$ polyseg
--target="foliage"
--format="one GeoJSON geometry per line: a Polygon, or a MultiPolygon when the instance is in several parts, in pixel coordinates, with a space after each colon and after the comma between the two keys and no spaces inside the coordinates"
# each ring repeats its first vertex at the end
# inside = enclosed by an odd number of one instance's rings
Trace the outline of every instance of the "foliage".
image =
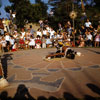
{"type": "Polygon", "coordinates": [[[0,8],[2,5],[2,1],[0,0],[0,8]]]}
{"type": "Polygon", "coordinates": [[[85,6],[85,11],[82,10],[81,0],[49,0],[49,4],[54,7],[52,8],[54,9],[52,9],[54,13],[53,20],[52,19],[54,25],[54,21],[55,23],[59,23],[59,22],[63,24],[64,25],[68,20],[72,21],[73,20],[69,17],[69,13],[73,10],[73,6],[74,4],[74,9],[77,13],[77,18],[75,20],[75,26],[78,27],[83,24],[84,24],[84,23],[86,19],[87,18],[88,18],[97,25],[98,20],[100,15],[99,10],[100,12],[100,6],[99,8],[100,4],[100,0],[91,0],[91,2],[88,2],[88,0],[83,0],[84,8],[85,6]],[[84,11],[86,14],[87,15],[84,15],[84,11]]]}
{"type": "Polygon", "coordinates": [[[11,10],[13,11],[11,12],[16,12],[16,22],[17,26],[22,27],[28,22],[37,22],[41,19],[45,19],[47,15],[47,6],[40,0],[40,2],[38,2],[35,4],[31,4],[29,0],[18,0],[20,1],[16,0],[8,0],[10,1],[12,5],[11,6],[7,6],[5,9],[8,13],[10,9],[11,10]]]}

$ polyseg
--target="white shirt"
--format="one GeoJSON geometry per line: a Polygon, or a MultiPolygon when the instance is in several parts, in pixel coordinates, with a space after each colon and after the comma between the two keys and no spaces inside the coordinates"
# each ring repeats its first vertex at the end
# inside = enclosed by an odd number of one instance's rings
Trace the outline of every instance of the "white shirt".
{"type": "Polygon", "coordinates": [[[92,35],[90,34],[88,34],[87,37],[88,40],[92,40],[92,35]]]}
{"type": "Polygon", "coordinates": [[[35,46],[35,40],[34,39],[30,39],[29,45],[31,46],[35,46]]]}
{"type": "Polygon", "coordinates": [[[43,35],[47,35],[47,30],[43,30],[43,35]]]}
{"type": "Polygon", "coordinates": [[[6,40],[1,40],[2,47],[6,47],[6,40]]]}
{"type": "Polygon", "coordinates": [[[88,27],[91,25],[91,22],[85,22],[85,26],[88,27]]]}
{"type": "Polygon", "coordinates": [[[25,36],[25,32],[21,32],[23,38],[25,36]]]}
{"type": "Polygon", "coordinates": [[[10,41],[10,36],[8,35],[6,35],[5,38],[6,41],[10,41]]]}
{"type": "Polygon", "coordinates": [[[12,45],[14,45],[15,40],[14,39],[10,39],[11,46],[12,45]]]}
{"type": "Polygon", "coordinates": [[[53,30],[51,30],[50,33],[50,37],[51,39],[54,35],[55,31],[53,30]]]}
{"type": "Polygon", "coordinates": [[[37,31],[37,35],[42,36],[42,33],[39,31],[37,31]]]}

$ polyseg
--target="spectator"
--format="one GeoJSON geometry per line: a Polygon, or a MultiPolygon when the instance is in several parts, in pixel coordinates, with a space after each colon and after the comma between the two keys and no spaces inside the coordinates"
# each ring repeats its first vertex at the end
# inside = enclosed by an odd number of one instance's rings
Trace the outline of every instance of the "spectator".
{"type": "Polygon", "coordinates": [[[80,36],[81,34],[84,38],[85,36],[85,34],[86,30],[84,26],[82,25],[80,31],[79,29],[80,36]]]}
{"type": "Polygon", "coordinates": [[[7,27],[6,26],[5,19],[3,17],[2,22],[4,27],[4,31],[7,32],[7,27]]]}
{"type": "Polygon", "coordinates": [[[5,24],[7,32],[10,32],[9,26],[10,22],[6,17],[5,22],[5,24]]]}
{"type": "Polygon", "coordinates": [[[9,33],[7,33],[9,32],[5,33],[5,39],[7,43],[7,49],[9,52],[10,49],[10,44],[11,46],[10,41],[11,38],[9,33]]]}
{"type": "Polygon", "coordinates": [[[52,47],[52,43],[50,37],[48,36],[46,40],[46,45],[47,49],[48,47],[52,47]]]}
{"type": "Polygon", "coordinates": [[[42,48],[46,48],[46,37],[47,36],[43,35],[42,42],[42,48]]]}
{"type": "Polygon", "coordinates": [[[42,43],[41,38],[38,34],[37,37],[35,41],[36,45],[35,48],[41,48],[42,43]]]}
{"type": "Polygon", "coordinates": [[[11,46],[10,44],[10,50],[12,50],[12,48],[15,42],[15,40],[13,36],[11,36],[10,41],[11,46]]]}
{"type": "Polygon", "coordinates": [[[88,28],[89,28],[92,23],[88,20],[90,19],[87,19],[86,23],[85,21],[85,27],[88,28]]]}
{"type": "Polygon", "coordinates": [[[2,52],[6,52],[7,50],[6,45],[7,43],[4,37],[2,37],[1,42],[2,48],[2,52]]]}
{"type": "Polygon", "coordinates": [[[32,27],[32,26],[31,24],[29,28],[31,34],[32,34],[33,37],[35,32],[35,31],[32,27]]]}
{"type": "Polygon", "coordinates": [[[30,32],[29,28],[28,31],[27,31],[25,36],[29,41],[30,39],[30,38],[32,35],[30,32]]]}
{"type": "Polygon", "coordinates": [[[25,43],[23,38],[21,37],[19,41],[19,45],[20,49],[25,49],[25,43]]]}
{"type": "Polygon", "coordinates": [[[30,40],[29,41],[29,45],[30,49],[34,49],[35,47],[35,39],[31,36],[30,40]]]}
{"type": "Polygon", "coordinates": [[[40,29],[41,28],[39,28],[36,33],[36,35],[42,37],[42,33],[40,29]]]}
{"type": "Polygon", "coordinates": [[[54,37],[54,34],[55,32],[52,27],[50,30],[50,39],[54,37]]]}
{"type": "Polygon", "coordinates": [[[61,23],[58,23],[58,27],[60,29],[58,29],[60,33],[63,29],[61,23]]]}
{"type": "Polygon", "coordinates": [[[4,35],[4,26],[1,19],[0,20],[0,35],[4,35]]]}
{"type": "Polygon", "coordinates": [[[80,43],[79,47],[84,47],[85,46],[85,42],[83,38],[82,37],[80,43]]]}
{"type": "Polygon", "coordinates": [[[24,39],[24,38],[26,34],[25,30],[24,29],[23,27],[21,30],[21,35],[23,39],[24,39]]]}
{"type": "Polygon", "coordinates": [[[98,31],[97,34],[95,38],[95,47],[99,47],[100,37],[100,35],[98,31]]]}
{"type": "Polygon", "coordinates": [[[93,37],[89,31],[88,31],[86,35],[86,46],[92,46],[92,43],[93,37]]]}
{"type": "Polygon", "coordinates": [[[29,49],[29,42],[30,42],[26,37],[25,39],[25,49],[29,49]]]}
{"type": "Polygon", "coordinates": [[[18,50],[17,45],[16,41],[12,47],[12,50],[11,51],[13,52],[18,50]]]}
{"type": "Polygon", "coordinates": [[[47,36],[48,32],[46,28],[43,28],[43,36],[47,36]]]}

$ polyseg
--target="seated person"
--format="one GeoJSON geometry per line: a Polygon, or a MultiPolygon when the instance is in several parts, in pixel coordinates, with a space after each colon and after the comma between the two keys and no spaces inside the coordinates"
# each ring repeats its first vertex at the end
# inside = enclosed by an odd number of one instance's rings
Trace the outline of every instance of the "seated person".
{"type": "Polygon", "coordinates": [[[38,49],[41,48],[42,43],[41,38],[38,34],[37,37],[35,41],[36,46],[34,47],[38,49]]]}

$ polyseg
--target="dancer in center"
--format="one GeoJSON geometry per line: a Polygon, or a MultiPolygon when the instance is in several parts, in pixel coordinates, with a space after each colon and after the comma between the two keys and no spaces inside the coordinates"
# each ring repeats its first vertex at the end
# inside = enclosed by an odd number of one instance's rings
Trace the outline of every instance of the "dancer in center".
{"type": "Polygon", "coordinates": [[[73,50],[68,46],[64,46],[64,44],[60,42],[61,43],[59,43],[55,46],[57,49],[58,50],[54,53],[48,54],[45,58],[45,60],[49,60],[53,58],[62,58],[63,57],[71,59],[75,59],[75,55],[81,56],[80,55],[82,54],[79,52],[77,52],[73,50]]]}

